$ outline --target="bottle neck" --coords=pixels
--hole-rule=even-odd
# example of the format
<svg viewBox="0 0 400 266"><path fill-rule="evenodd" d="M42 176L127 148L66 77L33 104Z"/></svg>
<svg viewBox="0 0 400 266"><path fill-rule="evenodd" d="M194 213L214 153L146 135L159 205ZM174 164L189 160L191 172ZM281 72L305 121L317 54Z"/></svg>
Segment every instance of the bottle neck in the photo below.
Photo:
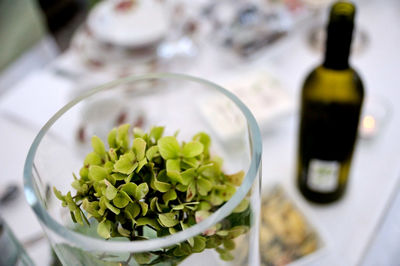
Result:
<svg viewBox="0 0 400 266"><path fill-rule="evenodd" d="M323 65L326 68L336 70L344 70L349 68L349 58L351 46L353 30L354 26L354 13L343 13L333 9L330 15L330 20L327 29L327 35L326 44L325 57Z"/></svg>

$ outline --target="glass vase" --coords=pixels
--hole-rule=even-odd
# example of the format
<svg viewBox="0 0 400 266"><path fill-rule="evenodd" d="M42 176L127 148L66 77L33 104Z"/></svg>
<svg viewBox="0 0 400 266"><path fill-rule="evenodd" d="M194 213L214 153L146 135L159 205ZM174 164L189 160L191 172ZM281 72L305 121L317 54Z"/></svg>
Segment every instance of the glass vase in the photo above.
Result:
<svg viewBox="0 0 400 266"><path fill-rule="evenodd" d="M247 107L233 94L220 86L205 80L189 76L177 74L159 73L124 78L84 92L57 112L43 127L34 140L27 157L24 170L24 181L26 198L37 216L47 237L60 260L65 265L153 265L259 265L259 222L262 142L258 126L255 119ZM170 235L159 237L155 234L148 234L140 240L131 241L127 238L117 237L106 240L101 238L96 232L95 221L90 220L91 226L81 226L73 223L68 208L63 207L52 191L54 186L64 194L71 189L73 174L78 172L86 155L91 151L90 138L94 134L107 143L107 134L112 128L127 122L146 131L153 126L165 126L165 135L176 134L179 141L189 141L192 136L200 131L209 134L211 138L210 154L215 154L223 159L223 171L229 174L243 170L245 174L243 181L231 198L208 216L184 230L178 230ZM239 213L234 212L243 201L249 202L246 210ZM200 236L204 240L200 249L196 245L193 240Z"/></svg>

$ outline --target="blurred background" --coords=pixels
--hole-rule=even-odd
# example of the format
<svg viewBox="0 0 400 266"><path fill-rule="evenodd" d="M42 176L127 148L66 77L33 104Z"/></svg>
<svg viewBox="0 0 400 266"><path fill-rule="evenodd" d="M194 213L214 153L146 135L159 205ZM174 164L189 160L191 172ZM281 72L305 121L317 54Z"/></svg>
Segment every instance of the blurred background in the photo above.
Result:
<svg viewBox="0 0 400 266"><path fill-rule="evenodd" d="M0 229L0 246L4 247L13 242L16 247L7 249L19 256L28 254L38 266L57 263L35 217L25 201L22 191L22 174L25 157L35 135L43 124L61 107L76 96L97 85L126 76L157 72L174 72L190 74L215 82L232 91L248 105L258 121L264 137L263 170L263 186L276 188L262 192L265 202L273 201L286 202L299 221L294 224L280 222L296 235L296 224L305 224L304 228L319 239L317 243L303 241L296 246L289 248L283 244L277 247L261 240L261 255L264 251L263 265L400 265L400 142L399 87L400 54L397 47L400 42L400 2L396 0L357 0L356 29L353 36L351 62L361 75L367 90L351 178L351 183L345 198L338 203L322 207L308 203L301 197L294 183L294 170L297 134L299 94L306 74L322 61L325 42L325 28L331 0L77 0L0 0L0 142L3 148L0 154L2 173L0 179L0 214L3 219ZM282 206L278 205L275 210L265 211L279 215ZM264 229L279 235L274 226ZM9 252L1 248L0 257Z"/></svg>

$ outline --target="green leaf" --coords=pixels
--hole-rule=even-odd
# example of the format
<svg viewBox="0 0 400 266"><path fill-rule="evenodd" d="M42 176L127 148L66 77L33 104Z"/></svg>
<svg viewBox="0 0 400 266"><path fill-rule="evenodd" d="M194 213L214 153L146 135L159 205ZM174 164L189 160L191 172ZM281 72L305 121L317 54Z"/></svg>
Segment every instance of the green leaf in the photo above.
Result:
<svg viewBox="0 0 400 266"><path fill-rule="evenodd" d="M117 128L113 128L109 133L107 138L108 142L110 148L118 148L117 142L116 140L117 132Z"/></svg>
<svg viewBox="0 0 400 266"><path fill-rule="evenodd" d="M121 190L126 192L129 195L135 198L136 198L137 188L138 186L134 183L128 183L126 184L125 184L121 186Z"/></svg>
<svg viewBox="0 0 400 266"><path fill-rule="evenodd" d="M78 207L73 199L71 195L71 192L68 192L65 196L65 202L66 202L69 209L73 212L78 209Z"/></svg>
<svg viewBox="0 0 400 266"><path fill-rule="evenodd" d="M120 210L112 205L111 203L107 201L105 197L103 198L104 197L100 198L105 200L103 201L105 205L107 208L108 209L110 210L117 215L120 213Z"/></svg>
<svg viewBox="0 0 400 266"><path fill-rule="evenodd" d="M240 171L236 173L231 175L225 175L228 181L234 185L236 186L240 186L242 183L243 179L245 175L244 171Z"/></svg>
<svg viewBox="0 0 400 266"><path fill-rule="evenodd" d="M105 191L106 187L104 180L100 181L96 181L93 183L93 187L96 192L95 194L94 192L94 196L98 197L98 198L102 196Z"/></svg>
<svg viewBox="0 0 400 266"><path fill-rule="evenodd" d="M195 141L198 141L204 145L204 150L208 150L211 144L211 139L208 134L204 133L205 132L201 132L197 134L193 137L194 142Z"/></svg>
<svg viewBox="0 0 400 266"><path fill-rule="evenodd" d="M77 221L75 217L75 215L73 211L70 211L70 214L71 218L74 223L77 223Z"/></svg>
<svg viewBox="0 0 400 266"><path fill-rule="evenodd" d="M206 201L201 201L198 207L198 210L202 210L209 211L211 208L212 207L211 204Z"/></svg>
<svg viewBox="0 0 400 266"><path fill-rule="evenodd" d="M217 248L219 246L219 242L218 244L216 237L210 236L212 237L208 237L206 240L206 248Z"/></svg>
<svg viewBox="0 0 400 266"><path fill-rule="evenodd" d="M89 171L88 176L90 180L95 181L99 181L103 180L107 178L108 174L105 168L95 165L93 165L89 167Z"/></svg>
<svg viewBox="0 0 400 266"><path fill-rule="evenodd" d="M133 151L135 154L138 161L142 160L145 156L146 148L146 142L141 138L135 138L133 142L133 148L132 146Z"/></svg>
<svg viewBox="0 0 400 266"><path fill-rule="evenodd" d="M158 211L157 210L156 201L157 203L158 199L159 198L155 197L151 199L150 204L150 209L154 212Z"/></svg>
<svg viewBox="0 0 400 266"><path fill-rule="evenodd" d="M245 198L244 198L238 206L236 206L236 207L233 211L233 213L240 213L244 211L248 208L249 204L249 200Z"/></svg>
<svg viewBox="0 0 400 266"><path fill-rule="evenodd" d="M118 224L117 230L119 234L126 237L130 237L130 233L131 235L130 231L124 228L123 228L121 224Z"/></svg>
<svg viewBox="0 0 400 266"><path fill-rule="evenodd" d="M60 191L57 190L56 187L53 186L53 191L55 195L59 200L64 201L65 201L65 198Z"/></svg>
<svg viewBox="0 0 400 266"><path fill-rule="evenodd" d="M130 152L120 156L119 160L117 161L116 162L114 166L114 171L124 174L130 175L128 174L130 174L135 170L138 165L138 164L136 161L136 157L134 153L130 151Z"/></svg>
<svg viewBox="0 0 400 266"><path fill-rule="evenodd" d="M220 194L215 191L212 191L209 197L209 201L213 206L217 206L221 205L224 201L224 200Z"/></svg>
<svg viewBox="0 0 400 266"><path fill-rule="evenodd" d="M167 184L169 183L159 181L155 178L154 177L154 181L153 183L156 190L161 192L164 193L171 189L171 184Z"/></svg>
<svg viewBox="0 0 400 266"><path fill-rule="evenodd" d="M133 134L135 138L142 138L144 139L146 134L142 129L138 127L134 127L133 130Z"/></svg>
<svg viewBox="0 0 400 266"><path fill-rule="evenodd" d="M84 225L83 220L82 218L80 209L76 209L74 212L74 215L76 222L80 224L80 225Z"/></svg>
<svg viewBox="0 0 400 266"><path fill-rule="evenodd" d="M175 188L177 189L175 190L182 192L186 192L187 190L187 185L179 184L177 184Z"/></svg>
<svg viewBox="0 0 400 266"><path fill-rule="evenodd" d="M146 217L142 217L142 218L137 219L137 225L140 226L149 225L153 227L154 229L159 230L160 228L160 227L157 221L154 219Z"/></svg>
<svg viewBox="0 0 400 266"><path fill-rule="evenodd" d="M97 233L102 237L106 239L109 239L111 236L112 222L108 220L104 220L98 224L97 229Z"/></svg>
<svg viewBox="0 0 400 266"><path fill-rule="evenodd" d="M142 210L142 216L145 216L147 214L148 208L148 204L144 202L140 201L139 200L139 204Z"/></svg>
<svg viewBox="0 0 400 266"><path fill-rule="evenodd" d="M91 142L94 152L98 154L101 158L105 158L106 153L104 144L100 138L96 136L93 136L91 140Z"/></svg>
<svg viewBox="0 0 400 266"><path fill-rule="evenodd" d="M227 201L234 195L236 191L236 187L230 184L226 184L225 186L226 186L225 190L221 193L223 197L224 200Z"/></svg>
<svg viewBox="0 0 400 266"><path fill-rule="evenodd" d="M105 193L106 198L109 200L113 200L116 196L118 192L118 191L111 183L107 181L108 182L105 182L107 186Z"/></svg>
<svg viewBox="0 0 400 266"><path fill-rule="evenodd" d="M150 131L150 135L149 135L151 139L153 139L157 144L157 142L162 136L164 131L164 127L152 127Z"/></svg>
<svg viewBox="0 0 400 266"><path fill-rule="evenodd" d="M145 252L143 253L137 253L133 254L133 256L135 260L139 265L146 264L150 263L152 259L152 257L151 253Z"/></svg>
<svg viewBox="0 0 400 266"><path fill-rule="evenodd" d="M172 159L175 159L179 157L180 149L179 143L178 142L175 137L169 136L165 137L162 137L162 138L158 140L158 143L159 151L164 160Z"/></svg>
<svg viewBox="0 0 400 266"><path fill-rule="evenodd" d="M164 194L163 195L163 199L166 205L168 205L169 201L174 200L177 198L177 195L174 189L172 189L168 191Z"/></svg>
<svg viewBox="0 0 400 266"><path fill-rule="evenodd" d="M193 141L185 144L182 150L182 155L187 158L191 158L200 155L203 151L204 147L203 144L197 141Z"/></svg>
<svg viewBox="0 0 400 266"><path fill-rule="evenodd" d="M179 257L187 256L191 254L192 253L192 249L190 245L187 243L182 243L181 245L174 249L173 254L174 256Z"/></svg>
<svg viewBox="0 0 400 266"><path fill-rule="evenodd" d="M200 236L195 236L194 239L194 245L192 247L193 252L195 253L199 253L203 251L206 247L206 239L204 237Z"/></svg>
<svg viewBox="0 0 400 266"><path fill-rule="evenodd" d="M182 251L185 256L192 254L192 250L191 246L187 243L182 243L180 247Z"/></svg>
<svg viewBox="0 0 400 266"><path fill-rule="evenodd" d="M147 159L145 158L144 157L141 161L140 160L136 169L136 173L139 173L140 171L143 167L144 166L147 164Z"/></svg>
<svg viewBox="0 0 400 266"><path fill-rule="evenodd" d="M230 261L234 260L234 256L228 251L224 251L226 252L220 252L220 258L225 261Z"/></svg>
<svg viewBox="0 0 400 266"><path fill-rule="evenodd" d="M194 158L183 158L182 161L182 166L181 164L182 169L196 168L200 165L200 161L198 159Z"/></svg>
<svg viewBox="0 0 400 266"><path fill-rule="evenodd" d="M236 246L234 241L231 239L227 239L223 241L223 245L226 250L234 250Z"/></svg>
<svg viewBox="0 0 400 266"><path fill-rule="evenodd" d="M153 146L149 148L146 153L146 158L147 156L148 161L152 161L153 158L157 155L159 150L158 146Z"/></svg>
<svg viewBox="0 0 400 266"><path fill-rule="evenodd" d="M138 203L130 203L125 207L124 211L127 216L132 220L138 216L140 212L140 207Z"/></svg>
<svg viewBox="0 0 400 266"><path fill-rule="evenodd" d="M149 192L149 188L147 184L148 183L143 183L138 186L137 187L136 191L135 196L134 196L136 200L140 200L144 198L147 194Z"/></svg>
<svg viewBox="0 0 400 266"><path fill-rule="evenodd" d="M184 204L180 204L175 206L171 209L174 210L182 210L186 207L185 206Z"/></svg>
<svg viewBox="0 0 400 266"><path fill-rule="evenodd" d="M227 235L228 237L229 231L225 230L221 230L216 233L218 236L226 237Z"/></svg>
<svg viewBox="0 0 400 266"><path fill-rule="evenodd" d="M127 183L131 183L130 182L132 178L134 173L130 173L132 174L127 175L124 180L126 184Z"/></svg>
<svg viewBox="0 0 400 266"><path fill-rule="evenodd" d="M109 176L113 171L114 167L114 163L110 161L107 161L103 166L106 170Z"/></svg>
<svg viewBox="0 0 400 266"><path fill-rule="evenodd" d="M97 218L101 217L100 216L100 214L98 212L99 207L100 209L99 202L97 201L89 202L88 199L84 199L82 202L82 208L88 213L94 217Z"/></svg>
<svg viewBox="0 0 400 266"><path fill-rule="evenodd" d="M89 175L89 170L88 168L84 166L84 167L81 168L79 173L80 177L84 180L89 180L88 173Z"/></svg>
<svg viewBox="0 0 400 266"><path fill-rule="evenodd" d="M110 175L117 181L126 180L124 179L128 176L127 175L119 173L114 173Z"/></svg>
<svg viewBox="0 0 400 266"><path fill-rule="evenodd" d="M200 195L205 196L207 195L210 190L211 192L212 187L212 183L206 179L200 177L199 179L198 177L197 183L198 191Z"/></svg>
<svg viewBox="0 0 400 266"><path fill-rule="evenodd" d="M150 205L150 209L154 212L161 212L162 210L159 205L158 203L158 199L159 198L155 197L151 200Z"/></svg>
<svg viewBox="0 0 400 266"><path fill-rule="evenodd" d="M183 182L182 179L180 172L180 160L176 159L168 159L166 163L166 168L168 177L173 181L181 183Z"/></svg>
<svg viewBox="0 0 400 266"><path fill-rule="evenodd" d="M197 192L196 189L195 182L192 182L188 185L187 190L186 197L186 201L189 202L193 199Z"/></svg>
<svg viewBox="0 0 400 266"><path fill-rule="evenodd" d="M232 239L237 237L248 232L249 228L247 226L243 226L243 225L241 226L236 226L229 230L229 237L232 238Z"/></svg>
<svg viewBox="0 0 400 266"><path fill-rule="evenodd" d="M130 124L124 124L120 126L119 126L117 130L116 142L118 146L124 149L124 150L128 150L129 148L129 132Z"/></svg>
<svg viewBox="0 0 400 266"><path fill-rule="evenodd" d="M182 180L182 184L184 185L188 185L189 183L193 181L193 180L196 175L196 169L192 168L191 169L185 170L185 171L181 173Z"/></svg>
<svg viewBox="0 0 400 266"><path fill-rule="evenodd" d="M119 191L116 196L113 200L113 204L118 208L122 208L126 207L129 203L131 199L129 197L124 191Z"/></svg>
<svg viewBox="0 0 400 266"><path fill-rule="evenodd" d="M159 221L160 224L165 227L172 227L178 224L179 222L179 221L174 213L166 213L164 214L160 214L158 215Z"/></svg>
<svg viewBox="0 0 400 266"><path fill-rule="evenodd" d="M87 154L84 160L84 164L85 166L94 165L101 165L102 163L102 161L101 156L94 152L90 152L92 153Z"/></svg>
<svg viewBox="0 0 400 266"><path fill-rule="evenodd" d="M108 153L111 161L114 162L118 159L118 157L115 149L114 148L110 148L109 152Z"/></svg>

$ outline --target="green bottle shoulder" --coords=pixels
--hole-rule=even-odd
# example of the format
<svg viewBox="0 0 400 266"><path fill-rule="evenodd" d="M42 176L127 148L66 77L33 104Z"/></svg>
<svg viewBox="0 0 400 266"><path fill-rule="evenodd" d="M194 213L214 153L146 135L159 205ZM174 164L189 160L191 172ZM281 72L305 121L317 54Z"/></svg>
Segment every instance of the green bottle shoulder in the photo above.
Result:
<svg viewBox="0 0 400 266"><path fill-rule="evenodd" d="M364 96L364 87L360 76L355 69L351 68L343 70L333 70L320 66L311 71L305 80L302 91L302 95L303 99L323 101L329 101L352 102L354 103L361 102Z"/></svg>

